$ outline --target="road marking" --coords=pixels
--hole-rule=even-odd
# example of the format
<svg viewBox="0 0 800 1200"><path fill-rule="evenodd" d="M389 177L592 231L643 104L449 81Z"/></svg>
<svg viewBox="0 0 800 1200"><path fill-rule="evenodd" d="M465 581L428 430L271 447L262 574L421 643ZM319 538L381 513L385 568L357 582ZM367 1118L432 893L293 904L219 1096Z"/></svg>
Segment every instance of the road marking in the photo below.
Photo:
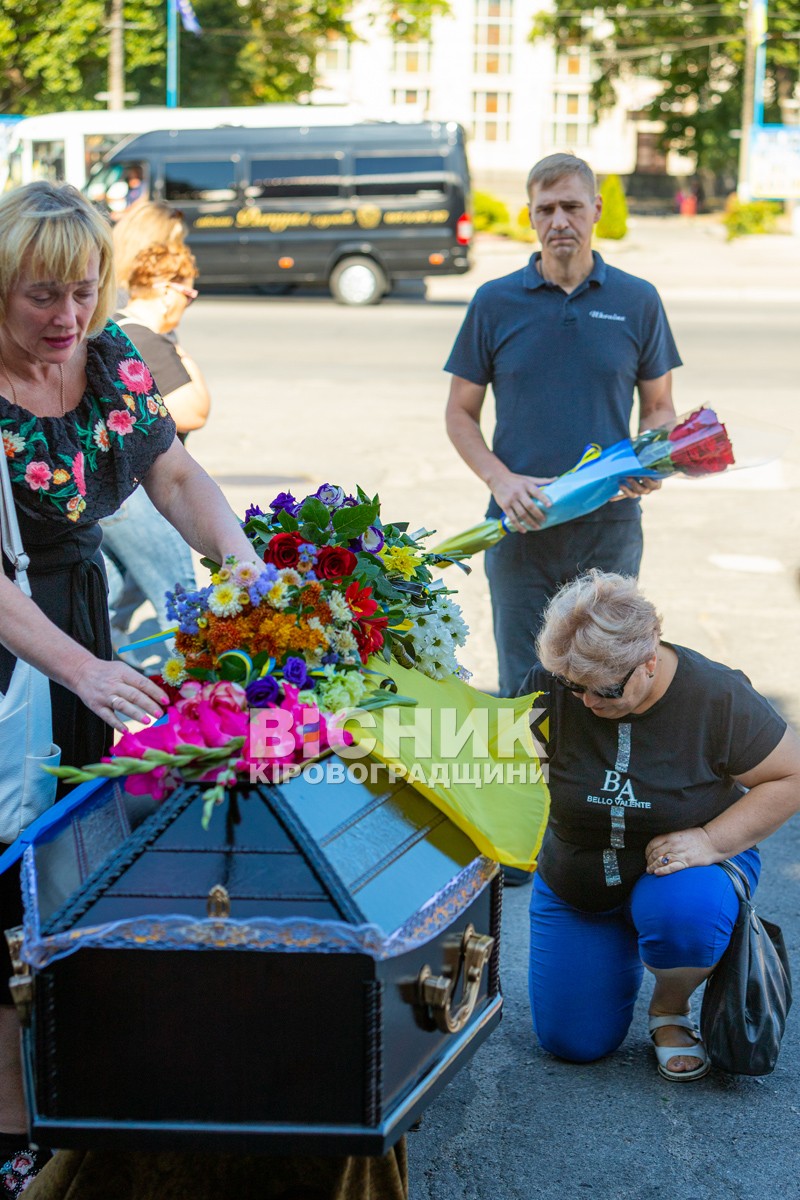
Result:
<svg viewBox="0 0 800 1200"><path fill-rule="evenodd" d="M786 567L778 560L773 558L759 556L739 555L711 554L708 561L722 569L757 574L785 574Z"/></svg>

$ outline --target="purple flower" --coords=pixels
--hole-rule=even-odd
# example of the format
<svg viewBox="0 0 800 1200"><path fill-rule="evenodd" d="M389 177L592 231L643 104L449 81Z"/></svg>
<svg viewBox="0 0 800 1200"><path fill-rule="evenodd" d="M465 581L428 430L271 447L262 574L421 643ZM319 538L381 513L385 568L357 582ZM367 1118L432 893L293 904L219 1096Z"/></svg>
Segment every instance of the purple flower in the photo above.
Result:
<svg viewBox="0 0 800 1200"><path fill-rule="evenodd" d="M375 526L369 526L367 530L361 535L361 544L363 550L371 553L376 554L382 549L385 543L385 539L381 530Z"/></svg>
<svg viewBox="0 0 800 1200"><path fill-rule="evenodd" d="M312 543L301 543L298 548L299 559L301 563L311 563L316 560L318 553L317 547Z"/></svg>
<svg viewBox="0 0 800 1200"><path fill-rule="evenodd" d="M251 505L246 509L244 517L244 525L252 518L266 515L258 505Z"/></svg>
<svg viewBox="0 0 800 1200"><path fill-rule="evenodd" d="M296 515L299 506L294 496L289 492L280 492L269 505L272 512L276 514L281 511L285 511L293 516Z"/></svg>
<svg viewBox="0 0 800 1200"><path fill-rule="evenodd" d="M271 674L251 681L246 688L246 695L248 703L251 707L263 708L271 706L277 703L281 695L278 682Z"/></svg>
<svg viewBox="0 0 800 1200"><path fill-rule="evenodd" d="M298 657L288 657L283 668L283 676L285 681L300 690L307 686L310 682L307 668L305 661Z"/></svg>
<svg viewBox="0 0 800 1200"><path fill-rule="evenodd" d="M345 500L345 494L343 488L328 483L320 487L314 495L324 504L331 509L336 509L341 508Z"/></svg>
<svg viewBox="0 0 800 1200"><path fill-rule="evenodd" d="M334 665L340 661L340 655L336 652L330 651L323 656L322 661L323 665Z"/></svg>

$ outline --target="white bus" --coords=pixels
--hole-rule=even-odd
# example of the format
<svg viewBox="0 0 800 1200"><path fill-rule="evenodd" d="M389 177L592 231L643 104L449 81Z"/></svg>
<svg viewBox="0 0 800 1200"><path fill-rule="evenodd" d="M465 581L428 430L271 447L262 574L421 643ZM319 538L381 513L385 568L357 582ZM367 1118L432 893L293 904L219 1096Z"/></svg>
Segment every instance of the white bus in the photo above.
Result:
<svg viewBox="0 0 800 1200"><path fill-rule="evenodd" d="M129 136L160 130L184 130L226 126L261 127L340 125L366 119L364 112L354 106L341 104L311 105L272 104L264 106L199 108L138 107L117 111L108 110L65 112L23 118L11 129L8 140L7 178L0 181L0 190L40 179L70 182L80 189L85 185L93 167L118 143Z"/></svg>

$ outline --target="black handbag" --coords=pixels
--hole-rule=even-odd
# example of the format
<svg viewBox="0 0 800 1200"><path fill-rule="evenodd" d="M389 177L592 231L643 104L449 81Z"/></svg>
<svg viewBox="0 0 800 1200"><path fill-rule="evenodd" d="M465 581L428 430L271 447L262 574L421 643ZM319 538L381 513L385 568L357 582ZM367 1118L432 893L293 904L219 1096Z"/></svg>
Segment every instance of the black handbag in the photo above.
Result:
<svg viewBox="0 0 800 1200"><path fill-rule="evenodd" d="M787 953L781 928L757 916L750 897L750 886L746 875L733 863L726 861L719 864L730 877L739 898L740 910L729 945L706 984L700 1019L701 1034L713 1065L727 1073L757 1076L772 1073L776 1064L787 1017L792 1001L792 983Z"/></svg>

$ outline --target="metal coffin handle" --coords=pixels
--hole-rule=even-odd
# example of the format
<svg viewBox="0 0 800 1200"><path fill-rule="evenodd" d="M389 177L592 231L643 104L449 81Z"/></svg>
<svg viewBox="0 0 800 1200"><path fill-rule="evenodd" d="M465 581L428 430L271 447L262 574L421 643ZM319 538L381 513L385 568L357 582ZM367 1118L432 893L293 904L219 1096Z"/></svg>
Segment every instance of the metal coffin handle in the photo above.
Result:
<svg viewBox="0 0 800 1200"><path fill-rule="evenodd" d="M428 1008L438 1028L447 1033L456 1033L462 1030L472 1015L477 1001L484 969L490 958L495 942L494 937L478 934L470 923L465 929L461 938L445 946L444 963L441 976L434 976L428 964L421 968L417 980L417 991L418 1003ZM460 976L463 982L461 1000L458 1006L454 1005L455 992Z"/></svg>

